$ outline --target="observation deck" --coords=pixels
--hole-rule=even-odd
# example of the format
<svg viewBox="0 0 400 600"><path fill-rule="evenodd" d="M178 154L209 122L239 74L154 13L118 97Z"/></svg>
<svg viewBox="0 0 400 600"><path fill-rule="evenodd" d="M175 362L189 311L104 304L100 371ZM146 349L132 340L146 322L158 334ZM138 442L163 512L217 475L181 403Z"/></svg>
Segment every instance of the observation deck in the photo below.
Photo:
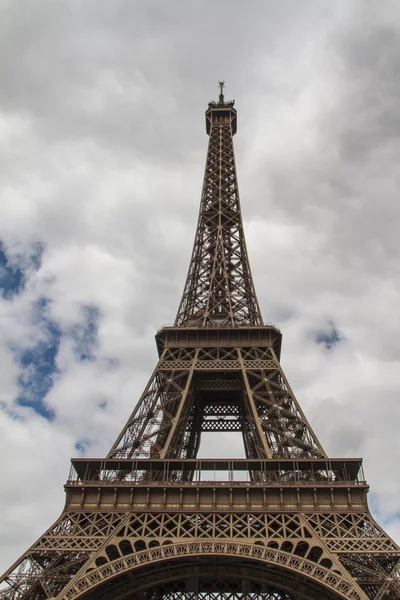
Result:
<svg viewBox="0 0 400 600"><path fill-rule="evenodd" d="M118 510L140 511L197 512L200 508L204 512L245 510L256 513L289 511L293 512L342 510L351 511L366 510L368 486L364 478L361 459L285 459L281 460L259 459L170 459L166 460L150 459L80 459L73 459L69 478L65 487L67 493L66 506L67 510L82 509L88 510L110 508Z"/></svg>
<svg viewBox="0 0 400 600"><path fill-rule="evenodd" d="M221 327L217 326L197 327L166 325L159 329L155 337L159 356L160 356L165 348L190 348L225 347L229 348L248 347L259 348L264 347L272 347L279 361L280 357L282 342L282 333L275 325L271 324L260 326L227 326Z"/></svg>

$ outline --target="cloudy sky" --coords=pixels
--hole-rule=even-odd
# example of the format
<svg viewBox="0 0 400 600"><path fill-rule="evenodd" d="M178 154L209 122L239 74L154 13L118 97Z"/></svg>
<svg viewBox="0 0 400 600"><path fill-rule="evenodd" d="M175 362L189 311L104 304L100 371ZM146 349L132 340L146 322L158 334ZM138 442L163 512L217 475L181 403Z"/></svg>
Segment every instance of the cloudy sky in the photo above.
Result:
<svg viewBox="0 0 400 600"><path fill-rule="evenodd" d="M156 361L155 331L174 320L188 265L200 197L207 141L203 116L209 100L217 98L217 79L226 79L226 98L235 98L239 116L235 142L243 213L255 284L265 320L275 323L284 331L282 365L322 444L332 456L364 456L373 513L394 537L400 541L399 421L400 417L400 167L400 5L399 1L311 0L202 0L85 0L0 0L0 241L0 363L1 539L0 572L4 569L58 517L64 502L63 488L72 455L101 456L106 454L138 399ZM221 452L237 452L230 439Z"/></svg>

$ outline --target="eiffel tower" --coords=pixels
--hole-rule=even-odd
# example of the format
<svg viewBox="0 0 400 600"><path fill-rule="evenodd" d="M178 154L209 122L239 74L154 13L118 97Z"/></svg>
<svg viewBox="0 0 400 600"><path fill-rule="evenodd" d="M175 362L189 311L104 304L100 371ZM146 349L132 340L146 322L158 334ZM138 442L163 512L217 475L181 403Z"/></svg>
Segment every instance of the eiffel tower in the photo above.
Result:
<svg viewBox="0 0 400 600"><path fill-rule="evenodd" d="M361 458L330 458L321 445L297 402L280 364L282 333L273 325L263 322L250 270L243 229L232 138L237 129L237 115L233 101L225 101L222 81L218 101L209 103L205 121L209 141L198 223L186 282L174 325L162 328L155 334L159 360L148 384L129 419L107 456L99 459L74 458L66 485L66 505L60 517L3 576L0 600L160 600L219 599L284 600L400 600L400 550L370 515L367 502L368 486L364 478ZM244 459L202 459L197 457L202 432L237 432L242 435L245 452Z"/></svg>

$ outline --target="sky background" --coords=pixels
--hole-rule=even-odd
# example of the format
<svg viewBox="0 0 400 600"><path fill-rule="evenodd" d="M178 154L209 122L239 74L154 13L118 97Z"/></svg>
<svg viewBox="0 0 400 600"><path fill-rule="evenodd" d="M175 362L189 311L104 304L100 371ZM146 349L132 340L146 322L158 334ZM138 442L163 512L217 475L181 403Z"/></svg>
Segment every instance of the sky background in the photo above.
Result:
<svg viewBox="0 0 400 600"><path fill-rule="evenodd" d="M137 401L157 361L154 333L161 325L173 322L183 288L195 230L207 145L204 116L208 101L218 98L217 80L226 79L226 99L235 99L239 125L235 145L243 214L253 276L264 318L283 330L282 366L320 441L331 456L364 457L372 512L398 542L400 538L400 400L400 167L400 2L394 1L202 0L91 0L0 0L0 440L1 472L0 572L4 570L60 515L71 456L105 456ZM232 438L217 444L214 439L215 456L238 453Z"/></svg>

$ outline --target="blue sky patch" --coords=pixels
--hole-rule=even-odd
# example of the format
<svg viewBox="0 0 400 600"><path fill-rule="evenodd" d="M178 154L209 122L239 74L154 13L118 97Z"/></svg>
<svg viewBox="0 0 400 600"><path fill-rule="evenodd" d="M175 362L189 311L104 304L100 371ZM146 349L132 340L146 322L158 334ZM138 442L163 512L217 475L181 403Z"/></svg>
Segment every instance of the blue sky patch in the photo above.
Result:
<svg viewBox="0 0 400 600"><path fill-rule="evenodd" d="M75 356L80 361L94 361L97 342L98 324L100 316L99 310L93 306L83 306L81 310L81 320L66 332L62 332L58 325L51 317L50 302L48 298L42 297L35 304L33 308L33 319L40 332L40 337L28 347L20 348L14 348L14 356L20 367L20 375L18 379L18 384L20 392L16 400L18 405L31 407L39 414L50 421L55 420L55 412L46 405L45 398L52 387L59 372L56 360L62 335L73 338Z"/></svg>
<svg viewBox="0 0 400 600"><path fill-rule="evenodd" d="M32 245L27 255L9 256L4 245L0 240L0 293L4 299L11 299L22 292L24 288L27 272L31 270L38 270L41 265L41 261L43 250L43 246L39 243Z"/></svg>
<svg viewBox="0 0 400 600"><path fill-rule="evenodd" d="M329 321L327 328L322 330L323 329L314 332L314 337L316 344L323 345L326 349L331 350L339 343L343 340L343 337L332 321Z"/></svg>
<svg viewBox="0 0 400 600"><path fill-rule="evenodd" d="M81 323L75 325L72 329L71 334L75 342L75 347L74 349L80 361L91 361L95 360L95 353L97 342L98 325L100 316L98 308L94 306L82 306L82 319Z"/></svg>
<svg viewBox="0 0 400 600"><path fill-rule="evenodd" d="M78 440L75 444L75 448L80 455L84 455L90 446L90 442L88 440L82 439L80 440Z"/></svg>
<svg viewBox="0 0 400 600"><path fill-rule="evenodd" d="M11 264L4 249L3 245L0 241L0 288L3 298L10 299L22 291L24 284L24 272L17 266Z"/></svg>
<svg viewBox="0 0 400 600"><path fill-rule="evenodd" d="M56 358L61 336L61 332L53 320L49 318L48 307L49 302L47 298L42 298L36 303L34 311L43 335L43 339L38 340L36 344L28 348L22 349L16 352L18 362L22 370L18 383L21 392L16 402L22 406L31 406L39 414L49 420L53 420L55 416L54 411L48 409L44 402L44 398L53 385L56 374L57 376Z"/></svg>

